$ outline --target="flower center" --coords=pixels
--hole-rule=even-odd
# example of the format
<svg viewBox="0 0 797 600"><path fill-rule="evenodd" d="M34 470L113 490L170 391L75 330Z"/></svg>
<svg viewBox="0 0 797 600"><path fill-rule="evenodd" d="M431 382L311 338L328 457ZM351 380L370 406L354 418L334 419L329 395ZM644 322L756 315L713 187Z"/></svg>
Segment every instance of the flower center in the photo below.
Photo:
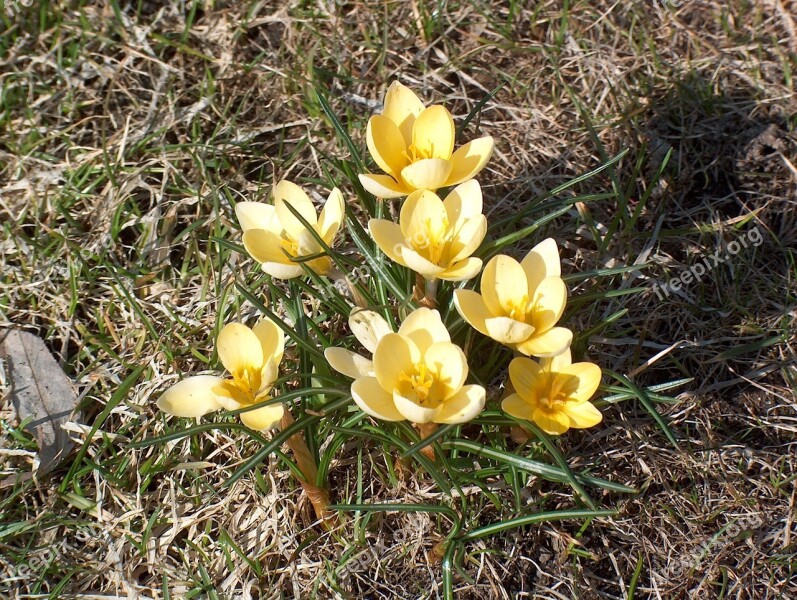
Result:
<svg viewBox="0 0 797 600"><path fill-rule="evenodd" d="M246 368L232 374L234 387L240 392L243 397L245 402L250 404L254 403L257 395L261 388L262 383L260 370Z"/></svg>
<svg viewBox="0 0 797 600"><path fill-rule="evenodd" d="M414 372L408 373L403 371L399 376L399 381L408 385L419 404L424 405L429 399L429 393L436 380L435 374L430 371L425 363L415 364ZM401 394L406 396L407 394Z"/></svg>
<svg viewBox="0 0 797 600"><path fill-rule="evenodd" d="M298 253L299 245L297 241L290 239L284 236L281 240L281 248L291 256L296 257Z"/></svg>
<svg viewBox="0 0 797 600"><path fill-rule="evenodd" d="M564 406L566 401L566 395L560 392L555 394L551 393L548 395L541 398L540 402L549 409L554 410L560 410Z"/></svg>
<svg viewBox="0 0 797 600"><path fill-rule="evenodd" d="M404 152L402 152L403 157L407 159L410 164L425 159L434 158L434 149L432 144L427 148L421 149L417 148L415 144L410 144Z"/></svg>
<svg viewBox="0 0 797 600"><path fill-rule="evenodd" d="M439 264L449 245L449 223L448 219L444 217L441 221L434 223L431 218L424 220L421 230L415 233L410 241L413 249L433 263Z"/></svg>
<svg viewBox="0 0 797 600"><path fill-rule="evenodd" d="M526 293L518 299L512 299L507 302L507 316L519 322L525 322L529 301L528 295Z"/></svg>

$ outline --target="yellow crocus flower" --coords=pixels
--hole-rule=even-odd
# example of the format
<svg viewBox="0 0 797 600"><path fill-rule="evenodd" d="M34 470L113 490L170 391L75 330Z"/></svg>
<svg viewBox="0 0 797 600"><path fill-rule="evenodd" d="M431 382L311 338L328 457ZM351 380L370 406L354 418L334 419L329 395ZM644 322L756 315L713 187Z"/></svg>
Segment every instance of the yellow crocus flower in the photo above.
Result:
<svg viewBox="0 0 797 600"><path fill-rule="evenodd" d="M467 360L461 349L450 342L450 336L437 311L426 308L420 308L411 313L400 326L398 333L388 333L381 338L375 349L373 359L373 375L360 377L353 382L351 388L353 399L362 410L373 417L388 421L408 420L418 424L434 423L445 424L463 423L472 419L483 410L485 402L485 389L478 385L464 385L468 372Z"/></svg>
<svg viewBox="0 0 797 600"><path fill-rule="evenodd" d="M457 281L467 280L477 275L482 266L482 260L470 256L480 245L487 231L487 221L482 212L482 192L477 180L470 180L453 189L443 202L433 191L419 190L410 194L402 206L398 224L383 219L370 219L369 230L376 243L385 254L394 261L413 270L429 280L438 279Z"/></svg>
<svg viewBox="0 0 797 600"><path fill-rule="evenodd" d="M375 162L388 175L361 174L359 178L364 188L376 196L383 198L399 198L421 189L436 190L442 187L452 186L473 178L483 169L492 154L494 142L491 136L482 137L465 144L455 151L455 127L451 113L441 105L425 106L415 93L397 81L388 88L382 113L371 117L368 122L366 136L368 149Z"/></svg>
<svg viewBox="0 0 797 600"><path fill-rule="evenodd" d="M243 231L243 243L248 253L261 264L265 272L278 279L291 279L304 274L304 269L297 259L323 253L323 248L297 217L287 208L289 203L308 223L330 248L344 218L345 204L339 188L333 188L319 216L306 193L296 184L283 180L276 185L273 191L274 205L258 202L238 202L235 210ZM326 275L332 267L331 259L325 255L305 262L308 267L319 275Z"/></svg>
<svg viewBox="0 0 797 600"><path fill-rule="evenodd" d="M602 414L589 400L598 388L601 378L601 370L597 365L586 362L572 364L569 349L555 357L541 360L539 365L533 360L523 357L514 358L509 367L509 375L516 392L503 400L502 407L505 412L516 418L532 421L548 434L562 434L570 428L588 428L601 422Z"/></svg>
<svg viewBox="0 0 797 600"><path fill-rule="evenodd" d="M240 323L232 323L225 326L217 338L217 348L220 360L230 374L229 378L207 375L192 376L182 380L163 393L157 402L157 406L163 411L174 416L196 418L220 409L235 410L260 403L268 399L273 381L277 378L279 365L284 352L284 333L270 319L263 319L252 329ZM240 413L240 418L245 425L258 431L268 429L279 423L284 410L282 405L270 405Z"/></svg>
<svg viewBox="0 0 797 600"><path fill-rule="evenodd" d="M566 285L562 279L558 250L555 241L549 238L534 247L520 263L508 256L498 254L488 262L482 274L480 285L481 295L471 290L456 290L454 301L459 314L475 329L501 343L516 349L523 354L541 357L555 356L568 348L572 339L572 332L565 328L555 326L564 311L567 295Z"/></svg>

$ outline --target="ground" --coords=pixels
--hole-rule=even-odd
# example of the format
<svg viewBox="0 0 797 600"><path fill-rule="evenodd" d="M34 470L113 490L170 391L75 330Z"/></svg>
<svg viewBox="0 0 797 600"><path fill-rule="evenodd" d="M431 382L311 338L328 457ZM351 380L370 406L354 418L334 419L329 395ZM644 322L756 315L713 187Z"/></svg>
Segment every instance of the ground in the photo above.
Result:
<svg viewBox="0 0 797 600"><path fill-rule="evenodd" d="M221 487L261 446L238 431L215 429L158 445L130 446L174 429L153 405L159 393L185 373L211 369L213 332L232 317L251 319L258 311L235 293L252 264L234 245L241 243L232 205L242 199L264 199L273 183L286 177L322 191L326 166L350 158L316 96L324 96L360 150L364 148L364 125L396 78L417 91L427 102L445 103L460 124L480 100L499 87L464 133L495 136L496 153L481 177L488 219L501 219L626 150L610 168L558 194L573 205L544 229L560 243L565 274L637 264L612 276L570 280L569 324L592 335L580 342L588 358L644 387L680 382L653 400L674 441L638 399L620 400L604 389L602 426L557 441L570 466L637 489L635 494L607 492L594 499L617 516L534 524L467 544L463 572L455 571L455 598L796 598L797 399L797 105L793 79L797 49L794 8L786 1L473 2L262 2L39 2L6 0L0 43L0 245L0 323L39 335L78 387L84 426L71 432L80 450L46 478L30 478L36 447L13 413L7 369L1 369L0 546L3 597L112 598L442 598L439 544L448 525L442 513L358 513L333 533L317 526L298 486L274 454L227 487ZM442 493L422 471L395 474L378 446L349 441L340 446L329 469L333 502L439 503ZM577 505L572 488L531 478L522 488L523 514ZM501 516L475 486L464 490L483 525ZM513 498L501 478L493 486L497 499ZM682 276L700 262L707 271L689 282ZM541 236L537 233L514 248L518 256ZM677 289L660 287L675 277L684 283Z"/></svg>

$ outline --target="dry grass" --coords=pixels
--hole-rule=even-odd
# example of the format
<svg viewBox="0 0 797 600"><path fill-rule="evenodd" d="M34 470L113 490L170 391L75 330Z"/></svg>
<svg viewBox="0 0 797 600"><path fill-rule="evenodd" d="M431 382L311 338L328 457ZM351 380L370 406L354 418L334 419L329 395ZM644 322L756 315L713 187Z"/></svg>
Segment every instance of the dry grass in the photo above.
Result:
<svg viewBox="0 0 797 600"><path fill-rule="evenodd" d="M648 291L571 305L573 328L588 329L622 308L629 312L589 340L591 358L645 386L693 376L673 405L658 404L685 451L675 451L642 407L626 402L604 406L604 426L565 438L563 448L573 465L641 489L639 495L605 497L621 514L589 524L550 523L469 545L465 577L455 581L456 598L797 598L795 524L797 417L797 136L793 74L797 44L793 11L785 0L723 3L699 0L664 6L655 0L613 3L433 2L228 2L159 3L142 0L130 3L41 3L12 17L0 43L0 222L0 320L42 335L84 397L84 422L99 428L85 445L87 457L67 474L68 465L46 481L17 481L31 469L34 446L21 432L3 393L0 459L0 563L7 597L432 598L440 595L439 518L423 514L360 516L335 534L317 530L294 482L275 457L226 490L220 486L257 448L232 431L217 430L160 447L130 450L128 441L162 434L165 424L152 399L184 372L209 369L212 330L235 316L252 316L253 306L230 297L244 258L213 239L237 239L231 201L264 198L273 182L283 178L318 180L327 157L347 157L321 112L314 91L322 91L358 141L388 82L397 77L462 118L486 92L505 84L471 129L496 136L497 151L482 179L490 219L513 214L519 205L629 148L619 167L577 186L581 195L617 190L617 200L583 203L548 227L561 243L568 272L637 263L640 271L571 286L572 296L665 282L757 226L765 238L664 301ZM348 443L337 454L330 476L334 500L422 502L440 497L423 477L394 478L378 451ZM570 506L573 500L569 487L535 483L524 490L528 506ZM669 151L670 159L644 205L639 204ZM116 393L138 364L145 372ZM478 517L489 523L493 509L486 503ZM38 565L21 575L19 564Z"/></svg>

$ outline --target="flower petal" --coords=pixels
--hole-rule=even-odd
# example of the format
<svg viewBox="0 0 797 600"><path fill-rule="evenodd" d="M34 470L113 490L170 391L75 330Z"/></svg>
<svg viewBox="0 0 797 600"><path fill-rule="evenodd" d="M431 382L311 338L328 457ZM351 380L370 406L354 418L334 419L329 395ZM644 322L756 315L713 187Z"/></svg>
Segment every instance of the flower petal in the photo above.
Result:
<svg viewBox="0 0 797 600"><path fill-rule="evenodd" d="M429 158L417 161L409 165L402 170L401 176L408 186L416 190L425 189L434 191L444 185L452 169L452 164L447 160L439 158Z"/></svg>
<svg viewBox="0 0 797 600"><path fill-rule="evenodd" d="M412 142L412 131L415 120L425 108L423 103L413 91L399 82L395 80L389 88L386 94L382 114L398 126L405 140L406 145L409 146Z"/></svg>
<svg viewBox="0 0 797 600"><path fill-rule="evenodd" d="M538 390L539 386L544 383L542 375L542 368L533 360L523 357L516 357L510 362L509 369L510 380L517 393L527 402L531 403L535 402L539 395ZM530 414L521 418L530 418Z"/></svg>
<svg viewBox="0 0 797 600"><path fill-rule="evenodd" d="M251 229L243 232L243 243L248 253L259 263L273 262L285 264L292 264L289 257L282 249L282 240L278 235L271 231L260 229Z"/></svg>
<svg viewBox="0 0 797 600"><path fill-rule="evenodd" d="M374 376L373 361L346 349L335 347L329 347L324 350L324 356L331 367L336 371L348 377L355 379L363 377L370 377Z"/></svg>
<svg viewBox="0 0 797 600"><path fill-rule="evenodd" d="M452 156L455 140L456 131L452 115L443 105L434 105L424 109L416 119L412 129L412 142L417 153L427 158L434 158L448 160Z"/></svg>
<svg viewBox="0 0 797 600"><path fill-rule="evenodd" d="M424 407L403 396L396 391L393 391L393 401L398 411L402 414L404 418L414 423L422 424L431 422L435 416L437 409Z"/></svg>
<svg viewBox="0 0 797 600"><path fill-rule="evenodd" d="M532 420L532 405L521 397L519 394L515 393L506 397L502 402L501 407L503 411L512 416L519 419Z"/></svg>
<svg viewBox="0 0 797 600"><path fill-rule="evenodd" d="M468 422L480 414L485 406L486 396L486 391L482 386L476 385L469 385L461 388L458 393L448 399L439 407L433 420L437 423L448 424L456 424Z"/></svg>
<svg viewBox="0 0 797 600"><path fill-rule="evenodd" d="M470 257L453 264L443 272L437 275L438 278L449 281L464 281L476 277L481 270L483 264L481 259Z"/></svg>
<svg viewBox="0 0 797 600"><path fill-rule="evenodd" d="M555 327L539 335L534 335L524 342L518 344L517 350L524 354L543 358L554 356L563 352L568 348L572 340L573 335L571 331L562 327Z"/></svg>
<svg viewBox="0 0 797 600"><path fill-rule="evenodd" d="M317 230L320 236L328 246L331 246L336 235L344 219L345 211L345 204L343 196L340 190L337 187L332 190L319 215L317 226Z"/></svg>
<svg viewBox="0 0 797 600"><path fill-rule="evenodd" d="M273 358L277 364L280 362L284 353L285 338L283 330L278 327L275 323L268 318L264 318L255 325L252 330L259 340L261 344L263 355L266 359Z"/></svg>
<svg viewBox="0 0 797 600"><path fill-rule="evenodd" d="M581 429L592 427L602 421L602 414L591 402L585 402L577 405L566 405L564 411L570 420L570 426L574 428Z"/></svg>
<svg viewBox="0 0 797 600"><path fill-rule="evenodd" d="M405 238L399 225L390 221L381 219L370 219L368 225L369 232L377 245L384 254L396 263L406 266L400 251L407 247Z"/></svg>
<svg viewBox="0 0 797 600"><path fill-rule="evenodd" d="M391 394L384 390L380 385L375 377L364 377L355 380L352 384L351 389L352 397L359 408L371 416L386 421L401 421L406 418L397 410Z"/></svg>
<svg viewBox="0 0 797 600"><path fill-rule="evenodd" d="M503 344L510 345L517 344L526 340L533 334L534 330L533 326L518 321L508 317L492 317L485 320L485 325L487 329L489 337Z"/></svg>
<svg viewBox="0 0 797 600"><path fill-rule="evenodd" d="M477 180L471 179L459 185L448 194L443 202L445 208L448 215L448 219L452 230L456 231L461 228L466 221L482 214L483 208L483 197L480 185Z"/></svg>
<svg viewBox="0 0 797 600"><path fill-rule="evenodd" d="M450 158L453 168L446 183L447 186L456 185L473 178L485 167L492 154L494 145L493 139L490 135L472 141L462 146L454 152Z"/></svg>
<svg viewBox="0 0 797 600"><path fill-rule="evenodd" d="M373 359L375 376L382 388L389 391L395 389L399 383L401 374L405 372L411 372L414 364L418 363L422 356L413 342L404 336L390 332L382 338L375 351Z"/></svg>
<svg viewBox="0 0 797 600"><path fill-rule="evenodd" d="M388 175L366 174L361 174L357 176L365 190L377 197L386 199L403 197L409 194L412 190L399 183L392 177Z"/></svg>
<svg viewBox="0 0 797 600"><path fill-rule="evenodd" d="M284 407L280 404L275 404L254 409L239 413L240 420L248 427L257 431L264 431L270 429L279 424L284 412Z"/></svg>
<svg viewBox="0 0 797 600"><path fill-rule="evenodd" d="M454 291L454 303L457 310L462 318L478 331L485 335L489 335L486 325L486 319L493 316L484 302L482 296L473 290L458 289Z"/></svg>
<svg viewBox="0 0 797 600"><path fill-rule="evenodd" d="M287 207L288 203L312 226L316 226L318 217L315 208L310 199L301 187L287 180L282 180L275 187L273 191L274 205L281 224L291 238L298 239L302 232L306 231L305 227Z"/></svg>
<svg viewBox="0 0 797 600"><path fill-rule="evenodd" d="M438 380L446 389L434 389L438 386L433 385L429 394L433 397L442 392L444 398L449 398L458 392L462 387L468 375L468 364L463 351L453 343L447 342L438 342L429 346L424 355L423 360L430 371L437 373Z"/></svg>
<svg viewBox="0 0 797 600"><path fill-rule="evenodd" d="M532 298L540 282L547 277L557 276L561 276L561 264L558 249L554 238L548 238L531 249L521 262L528 281L529 297Z"/></svg>
<svg viewBox="0 0 797 600"><path fill-rule="evenodd" d="M560 371L566 367L568 367L573 363L569 346L566 350L559 354L550 357L540 358L539 363L541 368L550 372L553 371Z"/></svg>
<svg viewBox="0 0 797 600"><path fill-rule="evenodd" d="M213 388L223 383L224 379L220 377L208 375L198 375L181 380L163 393L157 401L158 408L168 414L179 417L197 418L222 408L217 396L213 391Z"/></svg>
<svg viewBox="0 0 797 600"><path fill-rule="evenodd" d="M293 263L287 264L275 262L264 262L261 266L262 270L276 279L281 279L286 280L301 276L305 273L301 265Z"/></svg>
<svg viewBox="0 0 797 600"><path fill-rule="evenodd" d="M380 115L373 115L367 123L366 135L367 147L373 159L384 172L396 178L400 175L401 171L409 162L407 155L407 145L399 128L390 118Z"/></svg>
<svg viewBox="0 0 797 600"><path fill-rule="evenodd" d="M444 272L445 268L434 264L422 256L416 251L405 246L400 247L402 261L395 261L405 265L413 271L420 274L426 279L434 279Z"/></svg>
<svg viewBox="0 0 797 600"><path fill-rule="evenodd" d="M369 352L373 353L381 339L386 335L393 332L387 321L374 310L354 308L350 314L348 322L351 330L357 339Z"/></svg>
<svg viewBox="0 0 797 600"><path fill-rule="evenodd" d="M423 307L417 309L408 315L399 328L398 334L406 337L412 340L419 351L422 357L431 345L440 342L450 342L450 335L442 321L439 312L428 308Z"/></svg>
<svg viewBox="0 0 797 600"><path fill-rule="evenodd" d="M236 215L243 231L245 232L251 229L270 229L275 212L275 206L261 202L238 202L235 207Z"/></svg>
<svg viewBox="0 0 797 600"><path fill-rule="evenodd" d="M560 276L552 276L542 280L536 288L532 301L533 308L529 317L536 330L541 333L550 329L559 321L564 311L567 300L567 288Z"/></svg>
<svg viewBox="0 0 797 600"><path fill-rule="evenodd" d="M443 203L435 193L426 189L416 191L409 195L402 206L399 217L400 226L404 237L416 247L428 243L428 235L433 227L444 227L447 216Z"/></svg>
<svg viewBox="0 0 797 600"><path fill-rule="evenodd" d="M471 218L464 222L460 228L454 232L454 238L451 243L450 252L452 262L461 260L471 255L481 244L487 232L487 221L485 215L478 215L475 217Z"/></svg>
<svg viewBox="0 0 797 600"><path fill-rule="evenodd" d="M219 357L225 368L236 378L248 369L259 372L265 364L265 358L260 340L250 328L240 323L229 323L223 327L218 337L216 344Z"/></svg>
<svg viewBox="0 0 797 600"><path fill-rule="evenodd" d="M600 384L602 374L600 369L597 365L587 362L579 362L563 368L557 373L557 377L568 376L572 378L572 381L562 388L569 398L573 403L586 402L594 395Z"/></svg>
<svg viewBox="0 0 797 600"><path fill-rule="evenodd" d="M485 304L494 316L508 316L513 308L524 310L529 299L527 295L527 284L525 274L519 263L511 257L504 255L497 255L488 262L483 271L480 288Z"/></svg>
<svg viewBox="0 0 797 600"><path fill-rule="evenodd" d="M542 430L551 435L558 435L566 432L570 427L570 419L562 410L551 410L540 408L536 408L532 414L532 419Z"/></svg>

